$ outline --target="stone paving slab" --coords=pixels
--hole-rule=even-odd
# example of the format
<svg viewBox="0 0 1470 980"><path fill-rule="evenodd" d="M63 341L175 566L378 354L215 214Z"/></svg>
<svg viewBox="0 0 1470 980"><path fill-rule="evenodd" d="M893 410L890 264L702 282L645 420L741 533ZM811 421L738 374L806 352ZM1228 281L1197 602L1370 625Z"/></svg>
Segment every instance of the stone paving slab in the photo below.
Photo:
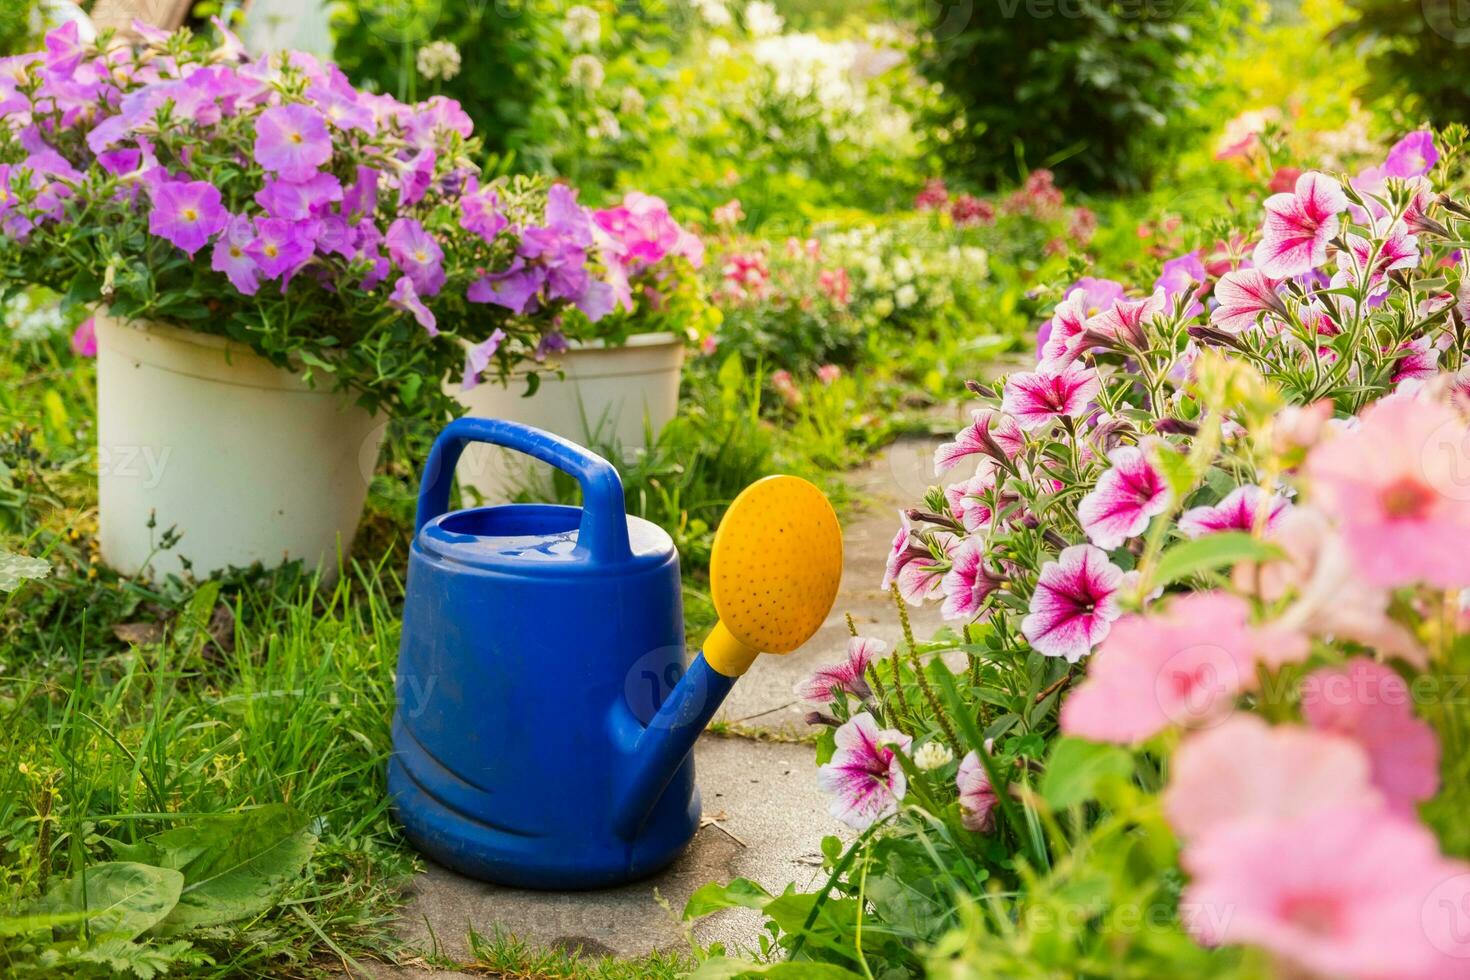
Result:
<svg viewBox="0 0 1470 980"><path fill-rule="evenodd" d="M534 946L582 949L585 953L636 956L654 951L688 948L683 925L677 918L691 894L706 883L745 876L778 893L789 882L812 887L820 873L820 838L847 831L826 813L827 800L817 785L813 747L803 744L763 742L706 735L696 746L696 767L706 821L687 851L666 870L643 882L595 892L540 892L503 887L469 879L433 864L413 881L411 903L402 916L400 936L419 950L432 951L436 940L439 953L459 962L468 960L468 928L489 936L497 926ZM731 948L752 946L762 921L754 910L737 909L719 912L696 924L692 935L703 944L721 940ZM667 912L656 900L655 889L673 909ZM384 967L384 977L403 975Z"/></svg>

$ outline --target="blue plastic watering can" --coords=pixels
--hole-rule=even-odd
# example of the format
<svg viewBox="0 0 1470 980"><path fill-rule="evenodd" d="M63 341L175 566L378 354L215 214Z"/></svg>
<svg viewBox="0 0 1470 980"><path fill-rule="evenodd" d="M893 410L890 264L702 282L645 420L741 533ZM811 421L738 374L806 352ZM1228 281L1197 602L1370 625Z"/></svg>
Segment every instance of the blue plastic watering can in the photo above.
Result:
<svg viewBox="0 0 1470 980"><path fill-rule="evenodd" d="M841 574L841 535L833 509L816 487L794 477L772 477L752 485L732 504L717 532L711 566L711 593L721 620L686 671L679 560L671 538L653 523L626 515L621 480L609 462L561 437L503 420L462 418L447 425L432 448L423 477L409 564L388 785L396 815L413 845L444 865L477 878L524 887L558 889L601 888L645 876L673 861L697 831L701 812L691 748L735 682L761 652L791 652L815 632L830 610ZM519 504L448 511L450 484L462 450L474 440L526 453L577 478L584 506Z"/></svg>

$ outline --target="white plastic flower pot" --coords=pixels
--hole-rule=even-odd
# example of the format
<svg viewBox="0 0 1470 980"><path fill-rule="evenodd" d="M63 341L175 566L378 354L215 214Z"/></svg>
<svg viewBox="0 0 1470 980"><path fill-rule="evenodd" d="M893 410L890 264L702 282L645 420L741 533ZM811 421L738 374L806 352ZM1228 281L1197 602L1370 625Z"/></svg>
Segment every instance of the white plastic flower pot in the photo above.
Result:
<svg viewBox="0 0 1470 980"><path fill-rule="evenodd" d="M676 413L685 344L675 334L665 332L630 336L624 345L607 346L598 341L574 345L539 371L541 384L533 397L523 397L529 388L524 374L512 375L508 385L490 379L466 392L455 382L447 387L472 416L505 419L536 426L583 445L616 448L625 453L646 448L649 429L656 436ZM461 488L474 490L489 503L504 502L523 489L544 487L551 471L545 465L495 447L474 444L466 449L456 472ZM564 371L564 377L556 376L557 363Z"/></svg>
<svg viewBox="0 0 1470 980"><path fill-rule="evenodd" d="M219 337L155 324L129 325L100 314L96 317L97 339L99 519L102 561L121 573L155 578L182 571L186 559L197 577L258 562L270 568L298 558L332 578L352 544L386 427L345 394L311 386L242 346ZM174 548L159 552L158 542L171 527L180 537Z"/></svg>

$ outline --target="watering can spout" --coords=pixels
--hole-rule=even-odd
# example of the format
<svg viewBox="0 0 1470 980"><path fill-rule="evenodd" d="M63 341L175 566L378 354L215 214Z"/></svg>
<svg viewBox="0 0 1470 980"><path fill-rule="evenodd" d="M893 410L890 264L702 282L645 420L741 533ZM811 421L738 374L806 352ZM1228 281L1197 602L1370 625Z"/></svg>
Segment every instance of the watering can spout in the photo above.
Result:
<svg viewBox="0 0 1470 980"><path fill-rule="evenodd" d="M816 486L792 476L771 476L752 485L738 496L721 522L711 555L710 592L719 619L687 672L636 739L628 774L615 799L614 827L627 840L636 835L733 686L763 651L782 654L796 650L823 624L835 599L842 567L841 531L830 503Z"/></svg>
<svg viewBox="0 0 1470 980"><path fill-rule="evenodd" d="M615 803L614 827L622 837L633 839L741 674L752 664L760 652L739 641L722 623L717 623L701 652L637 739L632 752L631 767Z"/></svg>

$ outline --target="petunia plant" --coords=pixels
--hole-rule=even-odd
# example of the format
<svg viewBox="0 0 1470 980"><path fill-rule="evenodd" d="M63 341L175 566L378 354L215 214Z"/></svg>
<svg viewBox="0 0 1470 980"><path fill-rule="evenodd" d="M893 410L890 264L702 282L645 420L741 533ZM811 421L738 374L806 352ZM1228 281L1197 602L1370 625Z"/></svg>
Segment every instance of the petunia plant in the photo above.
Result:
<svg viewBox="0 0 1470 980"><path fill-rule="evenodd" d="M864 834L828 854L836 894L856 902L857 939L816 911L780 937L789 954L857 965L869 936L887 937L883 956L905 975L1104 975L1124 963L1138 975L1305 976L1460 976L1470 953L1470 797L1463 684L1470 644L1463 597L1470 586L1470 387L1467 382L1470 210L1453 188L1462 132L1411 135L1377 168L1350 178L1310 170L1265 202L1262 223L1213 274L1195 253L1169 261L1145 290L1088 278L1065 291L1044 330L1036 367L972 389L979 401L970 424L935 452L940 484L904 516L882 579L900 605L936 602L955 630L921 643L907 627L898 650L855 636L846 662L820 671L796 692L811 704L833 814Z"/></svg>
<svg viewBox="0 0 1470 980"><path fill-rule="evenodd" d="M600 213L582 206L572 188L529 179L486 179L474 161L478 148L469 118L454 101L438 96L414 105L354 88L340 70L297 51L254 60L222 26L220 45L206 48L184 30L170 35L138 24L136 45L105 35L88 44L70 23L46 36L45 51L0 60L0 281L48 285L75 303L98 304L120 319L158 321L234 338L282 366L354 391L365 405L404 413L442 405L441 384L450 377L472 386L486 373L501 375L574 339L626 334L674 296L695 316L702 315L695 269L703 251L654 198Z"/></svg>

